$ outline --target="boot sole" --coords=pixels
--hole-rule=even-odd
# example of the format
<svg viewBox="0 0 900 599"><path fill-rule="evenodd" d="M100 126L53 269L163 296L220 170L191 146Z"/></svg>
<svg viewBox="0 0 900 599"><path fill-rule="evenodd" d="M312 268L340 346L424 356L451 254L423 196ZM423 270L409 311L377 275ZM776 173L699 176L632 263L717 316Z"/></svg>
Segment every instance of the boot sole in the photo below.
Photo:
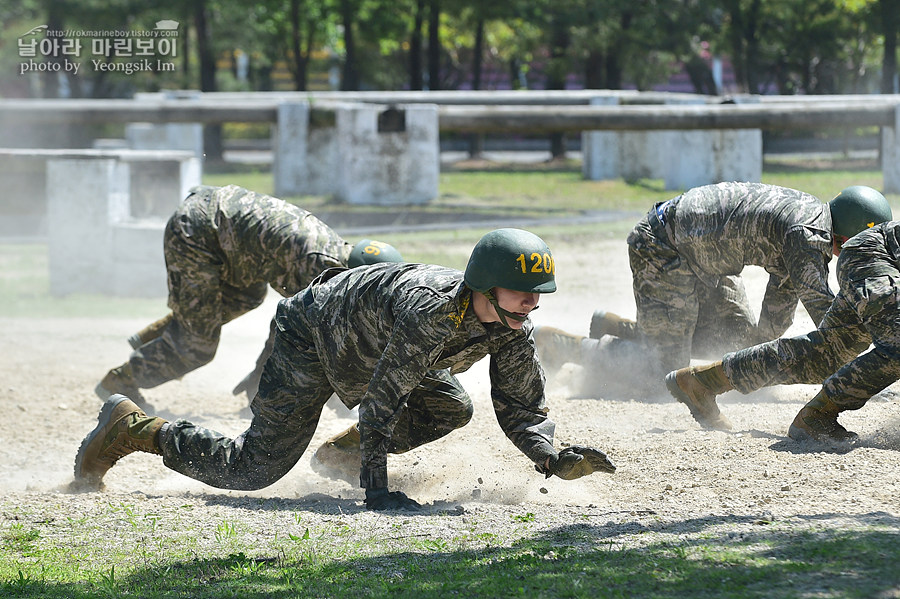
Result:
<svg viewBox="0 0 900 599"><path fill-rule="evenodd" d="M800 443L821 445L819 446L834 448L850 448L856 444L859 440L858 434L846 439L838 439L830 437L817 437L810 433L805 429L798 426L792 423L789 427L788 432L788 437Z"/></svg>
<svg viewBox="0 0 900 599"><path fill-rule="evenodd" d="M109 397L104 403L98 415L98 424L83 440L76 455L74 467L75 484L97 488L102 487L102 476L86 475L81 471L86 459L96 459L97 450L91 448L92 443L96 440L98 436L109 423L111 416L118 405L124 401L130 401L124 395L117 394Z"/></svg>
<svg viewBox="0 0 900 599"><path fill-rule="evenodd" d="M731 431L732 426L728 420L721 416L716 422L711 421L700 414L696 406L689 396L683 391L677 383L675 370L665 376L665 384L670 394L679 402L687 406L693 418L697 422L704 428L708 430Z"/></svg>

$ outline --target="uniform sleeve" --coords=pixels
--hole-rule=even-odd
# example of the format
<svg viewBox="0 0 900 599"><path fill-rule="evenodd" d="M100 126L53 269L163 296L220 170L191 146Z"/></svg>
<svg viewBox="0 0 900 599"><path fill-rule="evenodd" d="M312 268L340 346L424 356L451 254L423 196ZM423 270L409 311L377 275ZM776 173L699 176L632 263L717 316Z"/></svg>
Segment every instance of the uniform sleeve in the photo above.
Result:
<svg viewBox="0 0 900 599"><path fill-rule="evenodd" d="M798 295L791 282L790 278L782 278L775 274L770 274L763 300L757 328L757 343L763 343L780 337L792 324L798 301Z"/></svg>
<svg viewBox="0 0 900 599"><path fill-rule="evenodd" d="M536 464L543 464L547 457L556 453L553 447L555 425L547 416L548 409L545 404L544 387L545 382L543 372L536 357L533 340L523 334L513 336L492 355L490 362L491 397L499 425L506 435L518 449Z"/></svg>
<svg viewBox="0 0 900 599"><path fill-rule="evenodd" d="M848 409L859 409L871 397L900 379L900 337L897 332L900 328L900 294L897 276L882 275L842 284L842 288L856 305L858 320L871 337L873 347L843 366L822 384L828 396L837 399Z"/></svg>
<svg viewBox="0 0 900 599"><path fill-rule="evenodd" d="M423 317L421 312L409 310L395 322L390 338L375 368L367 389L360 402L359 426L361 437L362 460L361 481L363 488L387 488L387 449L400 410L405 405L409 395L422 380L440 353L447 335L447 328L436 322L434 317Z"/></svg>
<svg viewBox="0 0 900 599"><path fill-rule="evenodd" d="M791 228L786 236L783 253L785 266L792 285L799 299L816 325L820 323L834 298L834 294L828 285L828 265L831 255L831 237L823 231L801 226Z"/></svg>

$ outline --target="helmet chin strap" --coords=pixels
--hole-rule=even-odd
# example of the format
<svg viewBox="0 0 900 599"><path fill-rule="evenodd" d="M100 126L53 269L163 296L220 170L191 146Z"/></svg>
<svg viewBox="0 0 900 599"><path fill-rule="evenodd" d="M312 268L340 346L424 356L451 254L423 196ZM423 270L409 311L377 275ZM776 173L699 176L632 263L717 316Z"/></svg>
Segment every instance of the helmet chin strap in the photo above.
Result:
<svg viewBox="0 0 900 599"><path fill-rule="evenodd" d="M489 290L482 293L488 300L494 308L502 324L508 328L512 328L509 324L507 318L510 318L518 322L522 322L526 320L528 316L522 316L506 310L500 307L497 301L492 289ZM532 311L536 310L539 306L535 306Z"/></svg>

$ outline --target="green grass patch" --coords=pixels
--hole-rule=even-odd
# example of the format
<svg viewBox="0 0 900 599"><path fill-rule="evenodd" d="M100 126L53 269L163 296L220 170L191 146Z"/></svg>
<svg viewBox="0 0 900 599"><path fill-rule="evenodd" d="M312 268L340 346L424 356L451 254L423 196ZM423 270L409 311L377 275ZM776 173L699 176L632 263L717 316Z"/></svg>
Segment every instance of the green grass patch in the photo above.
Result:
<svg viewBox="0 0 900 599"><path fill-rule="evenodd" d="M217 550L206 551L176 538L162 542L147 534L146 524L126 530L93 530L96 538L116 541L83 543L85 530L71 538L30 534L23 544L22 530L4 529L0 549L0 597L82 598L87 597L197 598L360 597L420 598L453 596L550 598L565 597L580 598L683 597L687 598L894 597L900 584L900 571L896 567L900 535L895 528L817 529L768 524L739 534L718 532L710 521L701 539L660 535L660 540L642 544L610 527L576 524L534 533L502 545L466 539L355 537L344 536L339 528L261 539L259 535L237 534Z"/></svg>

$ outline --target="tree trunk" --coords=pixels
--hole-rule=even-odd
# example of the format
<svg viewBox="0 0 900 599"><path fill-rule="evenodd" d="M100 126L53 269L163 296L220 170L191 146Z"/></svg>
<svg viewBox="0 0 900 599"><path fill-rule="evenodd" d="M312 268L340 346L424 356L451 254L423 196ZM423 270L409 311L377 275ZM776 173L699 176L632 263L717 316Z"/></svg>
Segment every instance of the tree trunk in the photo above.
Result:
<svg viewBox="0 0 900 599"><path fill-rule="evenodd" d="M554 20L551 25L552 29L547 80L546 86L548 90L565 90L568 63L566 56L570 40L568 29L558 21ZM565 157L566 151L566 138L564 132L550 134L551 155L553 159L561 159Z"/></svg>
<svg viewBox="0 0 900 599"><path fill-rule="evenodd" d="M882 72L881 92L887 94L899 93L895 84L895 80L897 73L897 58L898 30L900 30L900 0L880 0L879 4L881 11L884 40L884 52Z"/></svg>
<svg viewBox="0 0 900 599"><path fill-rule="evenodd" d="M605 89L605 84L604 69L603 67L605 58L604 53L600 48L592 48L588 50L585 62L585 89Z"/></svg>
<svg viewBox="0 0 900 599"><path fill-rule="evenodd" d="M294 87L296 91L305 91L307 86L307 63L306 56L303 52L303 34L301 26L301 11L303 0L290 0L291 30L291 48L293 64L291 70L294 80Z"/></svg>
<svg viewBox="0 0 900 599"><path fill-rule="evenodd" d="M356 63L355 39L353 31L355 13L353 4L351 0L341 0L341 18L344 30L345 59L343 67L341 86L341 91L355 91L359 89L359 76Z"/></svg>
<svg viewBox="0 0 900 599"><path fill-rule="evenodd" d="M197 36L197 47L199 60L200 78L200 89L204 92L213 92L217 90L215 81L216 67L215 58L212 52L205 0L196 0L194 17ZM206 161L221 161L223 154L221 125L206 125L204 129L204 153Z"/></svg>
<svg viewBox="0 0 900 599"><path fill-rule="evenodd" d="M472 89L477 90L481 89L482 63L485 21L483 17L479 17L476 26L472 63ZM469 146L469 156L472 158L480 157L483 153L484 149L484 135L480 134L473 134L469 136L468 144Z"/></svg>
<svg viewBox="0 0 900 599"><path fill-rule="evenodd" d="M423 42L422 29L424 22L425 0L416 0L416 4L413 28L410 41L409 70L410 89L416 91L421 91L423 88L423 69L422 64Z"/></svg>
<svg viewBox="0 0 900 599"><path fill-rule="evenodd" d="M476 27L472 63L472 88L476 90L481 89L482 65L484 34L485 22L483 17L479 17Z"/></svg>
<svg viewBox="0 0 900 599"><path fill-rule="evenodd" d="M439 34L440 14L440 0L430 0L429 5L428 40L428 84L429 90L435 91L441 89L440 76L440 38Z"/></svg>

